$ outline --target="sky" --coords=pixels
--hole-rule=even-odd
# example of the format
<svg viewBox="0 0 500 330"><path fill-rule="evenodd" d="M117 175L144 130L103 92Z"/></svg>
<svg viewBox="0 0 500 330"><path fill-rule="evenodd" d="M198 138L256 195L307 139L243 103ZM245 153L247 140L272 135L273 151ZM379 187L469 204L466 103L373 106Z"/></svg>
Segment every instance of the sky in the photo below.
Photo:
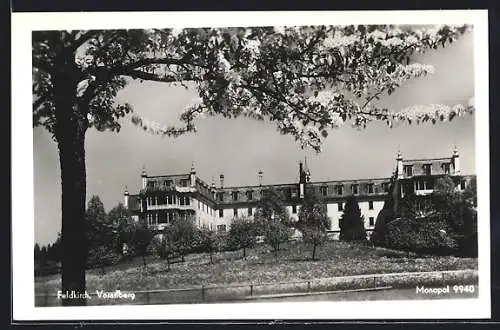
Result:
<svg viewBox="0 0 500 330"><path fill-rule="evenodd" d="M200 119L197 123L197 132L176 138L154 136L133 125L128 117L121 120L121 133L101 132L91 129L86 134L87 200L93 195L99 195L107 211L122 201L125 185L131 194L137 193L141 183L141 171L144 166L149 175L188 173L193 162L199 177L208 183L224 174L226 186L258 184L258 171L263 170L263 184L298 182L298 163L306 157L312 181L389 177L395 166L395 159L399 148L404 158L450 157L455 144L460 152L462 174L475 174L474 114L447 122L418 125L401 124L390 129L385 123L371 122L366 129L354 129L347 124L340 128L331 130L322 147L320 155L311 150L302 150L292 137L279 134L274 123L258 121L249 118L227 119L216 117ZM394 93L380 100L391 109L398 110L412 105L437 103L452 105L458 103L466 104L474 94L473 41L472 32L445 48L431 51L416 58L418 62L435 66L435 74L406 83ZM54 242L61 227L61 182L57 145L43 128L34 128L34 144L35 242L44 245ZM193 91L152 82L133 82L119 93L117 100L130 103L137 113L163 124L177 124L179 115L195 95Z"/></svg>

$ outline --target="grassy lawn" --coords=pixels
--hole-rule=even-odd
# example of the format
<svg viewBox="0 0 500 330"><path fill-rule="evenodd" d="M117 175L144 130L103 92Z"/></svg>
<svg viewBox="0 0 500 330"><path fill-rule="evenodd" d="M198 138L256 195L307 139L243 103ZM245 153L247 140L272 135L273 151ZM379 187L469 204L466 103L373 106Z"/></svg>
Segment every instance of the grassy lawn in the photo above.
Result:
<svg viewBox="0 0 500 330"><path fill-rule="evenodd" d="M208 254L192 254L187 256L185 262L171 265L172 270L168 271L166 261L149 257L147 269L142 266L142 260L138 258L129 263L125 263L107 268L106 274L102 275L99 270L87 271L87 290L116 290L129 291L198 287L202 285L218 285L252 283L274 283L342 276L378 273L409 272L472 269L477 269L477 258L441 257L421 257L403 252L336 241L330 241L319 249L319 261L310 261L311 248L298 242L292 242L283 246L277 263L273 254L267 246L260 246L248 251L246 260L242 259L242 251L217 253L214 257L214 264L210 264ZM37 293L49 292L54 293L60 290L60 275L35 278L35 289Z"/></svg>

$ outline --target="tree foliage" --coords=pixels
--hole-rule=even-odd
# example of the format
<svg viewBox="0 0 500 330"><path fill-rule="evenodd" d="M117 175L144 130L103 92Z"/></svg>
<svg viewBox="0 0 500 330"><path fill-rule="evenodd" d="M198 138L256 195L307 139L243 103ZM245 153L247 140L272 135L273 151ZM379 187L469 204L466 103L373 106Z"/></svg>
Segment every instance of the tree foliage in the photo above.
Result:
<svg viewBox="0 0 500 330"><path fill-rule="evenodd" d="M155 235L153 231L146 224L142 222L134 223L131 244L134 250L138 255L142 257L144 267L148 266L146 262L146 257L148 253L148 249L150 246Z"/></svg>
<svg viewBox="0 0 500 330"><path fill-rule="evenodd" d="M316 252L317 246L321 245L328 239L327 232L331 227L331 219L328 217L326 204L316 195L312 189L305 192L303 203L300 208L298 216L298 221L295 226L302 233L302 237L305 242L311 244L313 247L311 260L316 260Z"/></svg>
<svg viewBox="0 0 500 330"><path fill-rule="evenodd" d="M364 226L364 219L361 213L356 197L352 195L347 198L345 205L343 213L339 221L340 233L340 240L349 241L359 241L366 240L366 232Z"/></svg>
<svg viewBox="0 0 500 330"><path fill-rule="evenodd" d="M116 248L115 241L116 233L106 214L103 204L98 195L93 195L89 201L86 213L87 225L87 236L89 245L88 266L93 267L100 267L103 274L105 273L105 266L115 263L119 260L119 256L116 252Z"/></svg>
<svg viewBox="0 0 500 330"><path fill-rule="evenodd" d="M206 227L202 227L198 232L200 237L199 242L199 248L203 251L208 252L210 259L210 264L214 264L213 259L214 254L220 250L223 244L223 238L221 234L219 234L214 230L210 229Z"/></svg>
<svg viewBox="0 0 500 330"><path fill-rule="evenodd" d="M193 218L189 217L184 220L180 219L170 224L164 229L165 238L170 242L167 244L171 244L173 249L181 256L183 261L186 254L194 247L197 234L197 229L194 222Z"/></svg>
<svg viewBox="0 0 500 330"><path fill-rule="evenodd" d="M246 218L234 218L231 223L228 235L228 244L230 248L237 249L243 249L243 258L246 258L248 248L251 248L255 245L257 233L256 228L256 223L250 219Z"/></svg>
<svg viewBox="0 0 500 330"><path fill-rule="evenodd" d="M279 193L276 189L272 188L262 190L262 196L259 201L255 212L254 219L256 234L264 237L264 242L270 246L273 250L277 260L280 245L288 241L292 235L293 231L291 219Z"/></svg>

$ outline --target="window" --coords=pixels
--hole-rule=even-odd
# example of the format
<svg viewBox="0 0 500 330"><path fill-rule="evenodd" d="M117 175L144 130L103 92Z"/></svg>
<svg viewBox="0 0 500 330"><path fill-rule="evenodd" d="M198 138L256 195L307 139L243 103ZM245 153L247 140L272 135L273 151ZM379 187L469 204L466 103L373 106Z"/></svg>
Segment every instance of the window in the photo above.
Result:
<svg viewBox="0 0 500 330"><path fill-rule="evenodd" d="M253 191L249 190L246 194L247 194L247 199L249 200L253 200Z"/></svg>
<svg viewBox="0 0 500 330"><path fill-rule="evenodd" d="M423 166L424 174L427 175L431 175L431 164L424 164Z"/></svg>
<svg viewBox="0 0 500 330"><path fill-rule="evenodd" d="M250 217L253 213L253 211L252 207L248 207L248 214Z"/></svg>
<svg viewBox="0 0 500 330"><path fill-rule="evenodd" d="M172 185L172 180L165 180L164 182L164 186L168 187Z"/></svg>
<svg viewBox="0 0 500 330"><path fill-rule="evenodd" d="M338 211L343 211L343 204L344 203L340 202L336 205L338 206Z"/></svg>
<svg viewBox="0 0 500 330"><path fill-rule="evenodd" d="M369 226L374 226L374 217L369 217Z"/></svg>
<svg viewBox="0 0 500 330"><path fill-rule="evenodd" d="M328 192L327 186L323 186L319 189L321 190L321 194L324 196L326 196Z"/></svg>
<svg viewBox="0 0 500 330"><path fill-rule="evenodd" d="M219 209L219 217L222 218L223 216L223 209Z"/></svg>
<svg viewBox="0 0 500 330"><path fill-rule="evenodd" d="M238 210L239 209L235 208L233 210L233 216L236 217L238 216Z"/></svg>
<svg viewBox="0 0 500 330"><path fill-rule="evenodd" d="M147 188L154 188L154 182L147 182Z"/></svg>
<svg viewBox="0 0 500 330"><path fill-rule="evenodd" d="M182 196L180 197L179 198L180 203L179 201L179 203L181 206L185 205L185 201L183 196Z"/></svg>
<svg viewBox="0 0 500 330"><path fill-rule="evenodd" d="M405 176L412 176L413 174L413 166L411 165L406 165L405 164L404 169Z"/></svg>
<svg viewBox="0 0 500 330"><path fill-rule="evenodd" d="M388 192L389 188L389 184L387 182L383 182L381 185L382 189L384 192Z"/></svg>
<svg viewBox="0 0 500 330"><path fill-rule="evenodd" d="M198 206L199 211L201 208L201 204L199 200L198 200L197 204Z"/></svg>
<svg viewBox="0 0 500 330"><path fill-rule="evenodd" d="M185 205L190 205L190 200L189 196L186 196L185 199Z"/></svg>
<svg viewBox="0 0 500 330"><path fill-rule="evenodd" d="M450 174L450 163L444 163L443 166L443 170L445 174Z"/></svg>
<svg viewBox="0 0 500 330"><path fill-rule="evenodd" d="M345 188L341 185L337 185L336 188L337 195L343 195L343 188Z"/></svg>
<svg viewBox="0 0 500 330"><path fill-rule="evenodd" d="M466 188L466 184L465 180L462 180L460 183L460 188L461 190L465 190Z"/></svg>
<svg viewBox="0 0 500 330"><path fill-rule="evenodd" d="M232 193L232 197L233 201L237 201L238 199L238 193L237 191L233 191Z"/></svg>
<svg viewBox="0 0 500 330"><path fill-rule="evenodd" d="M223 201L223 194L224 193L220 192L218 194L217 192L218 199L219 201Z"/></svg>
<svg viewBox="0 0 500 330"><path fill-rule="evenodd" d="M167 198L168 204L173 204L173 196L172 195L168 195Z"/></svg>
<svg viewBox="0 0 500 330"><path fill-rule="evenodd" d="M226 225L217 225L217 232L226 232Z"/></svg>
<svg viewBox="0 0 500 330"><path fill-rule="evenodd" d="M373 183L369 183L367 186L367 190L369 194L372 194L374 191L374 187Z"/></svg>
<svg viewBox="0 0 500 330"><path fill-rule="evenodd" d="M352 186L351 184L351 190L352 194L358 194L358 186L357 184L353 184Z"/></svg>
<svg viewBox="0 0 500 330"><path fill-rule="evenodd" d="M297 213L297 206L296 205L292 205L292 213L295 214Z"/></svg>
<svg viewBox="0 0 500 330"><path fill-rule="evenodd" d="M181 186L183 187L187 187L188 185L188 180L184 179L183 178L180 182Z"/></svg>
<svg viewBox="0 0 500 330"><path fill-rule="evenodd" d="M369 201L368 204L370 210L373 210L373 201Z"/></svg>

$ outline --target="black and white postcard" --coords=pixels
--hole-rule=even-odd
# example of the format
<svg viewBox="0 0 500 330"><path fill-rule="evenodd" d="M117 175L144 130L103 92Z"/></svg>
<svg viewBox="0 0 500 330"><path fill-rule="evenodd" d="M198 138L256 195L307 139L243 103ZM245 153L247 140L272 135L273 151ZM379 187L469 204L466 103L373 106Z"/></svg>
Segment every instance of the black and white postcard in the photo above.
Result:
<svg viewBox="0 0 500 330"><path fill-rule="evenodd" d="M174 320L227 319L453 319L490 317L490 254L487 12L479 10L454 11L324 12L226 12L14 13L12 18L13 154L13 315L15 320L142 319Z"/></svg>

